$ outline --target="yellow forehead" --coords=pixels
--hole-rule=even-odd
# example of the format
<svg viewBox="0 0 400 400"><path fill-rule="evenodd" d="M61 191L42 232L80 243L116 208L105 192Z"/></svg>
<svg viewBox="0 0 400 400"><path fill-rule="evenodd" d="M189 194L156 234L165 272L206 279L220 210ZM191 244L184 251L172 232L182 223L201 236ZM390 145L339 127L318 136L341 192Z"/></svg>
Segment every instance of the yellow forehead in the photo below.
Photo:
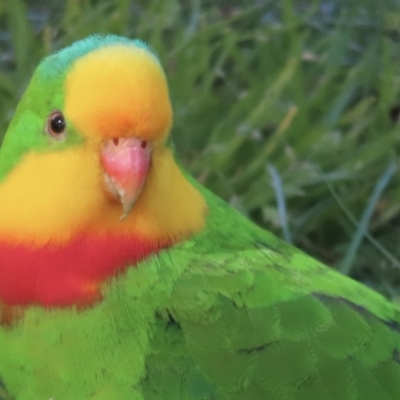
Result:
<svg viewBox="0 0 400 400"><path fill-rule="evenodd" d="M163 140L169 131L172 121L172 114L167 85L164 73L156 57L143 48L119 44L101 48L90 53L77 60L67 76L65 90L65 115L82 134L88 137L106 138L135 135L145 140Z"/></svg>

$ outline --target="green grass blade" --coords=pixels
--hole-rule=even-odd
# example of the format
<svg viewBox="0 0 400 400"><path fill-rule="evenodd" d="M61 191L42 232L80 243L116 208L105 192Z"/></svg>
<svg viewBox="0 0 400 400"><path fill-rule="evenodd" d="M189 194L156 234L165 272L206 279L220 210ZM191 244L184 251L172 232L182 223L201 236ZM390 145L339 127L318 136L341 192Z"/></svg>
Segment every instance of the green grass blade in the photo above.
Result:
<svg viewBox="0 0 400 400"><path fill-rule="evenodd" d="M398 259L373 237L369 232L365 232L365 237L374 247L376 249L394 266L397 268L400 268L400 260ZM358 222L338 194L331 184L328 180L326 183L335 200L343 211L350 222L352 223L354 227L358 228Z"/></svg>
<svg viewBox="0 0 400 400"><path fill-rule="evenodd" d="M351 273L351 269L358 249L362 241L368 230L368 225L377 204L384 190L387 186L392 178L397 168L397 164L395 161L391 161L377 182L367 204L357 228L353 236L344 258L339 269L343 274L348 275Z"/></svg>
<svg viewBox="0 0 400 400"><path fill-rule="evenodd" d="M283 189L282 181L279 174L277 170L273 165L269 164L267 168L272 180L272 186L274 190L276 198L279 216L282 227L284 240L292 244L292 237L290 231L288 222L287 211L284 192Z"/></svg>

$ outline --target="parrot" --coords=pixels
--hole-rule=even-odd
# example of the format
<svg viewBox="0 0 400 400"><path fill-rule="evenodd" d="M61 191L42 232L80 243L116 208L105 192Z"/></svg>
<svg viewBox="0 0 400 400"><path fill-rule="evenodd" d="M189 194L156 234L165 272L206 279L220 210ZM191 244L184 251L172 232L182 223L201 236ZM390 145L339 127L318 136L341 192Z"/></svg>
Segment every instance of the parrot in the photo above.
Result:
<svg viewBox="0 0 400 400"><path fill-rule="evenodd" d="M18 105L7 130L0 151L0 400L400 400L400 307L382 295L323 264L260 227L201 185L180 163L172 139L173 114L166 75L157 54L144 41L111 35L91 35L41 60ZM189 136L192 128L186 125L185 132Z"/></svg>

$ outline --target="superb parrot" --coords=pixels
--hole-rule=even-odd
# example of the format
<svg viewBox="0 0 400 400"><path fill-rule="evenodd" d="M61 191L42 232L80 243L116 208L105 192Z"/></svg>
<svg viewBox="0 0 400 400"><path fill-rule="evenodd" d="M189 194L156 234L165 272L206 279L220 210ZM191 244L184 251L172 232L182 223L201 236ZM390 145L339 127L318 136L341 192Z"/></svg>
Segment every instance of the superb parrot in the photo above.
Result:
<svg viewBox="0 0 400 400"><path fill-rule="evenodd" d="M260 228L201 186L177 163L171 138L172 112L165 75L156 55L144 42L113 36L91 36L45 59L37 69L13 117L0 151L0 400L240 400L289 400L400 399L400 308L377 293L327 267ZM191 135L191 126L186 126L186 134Z"/></svg>

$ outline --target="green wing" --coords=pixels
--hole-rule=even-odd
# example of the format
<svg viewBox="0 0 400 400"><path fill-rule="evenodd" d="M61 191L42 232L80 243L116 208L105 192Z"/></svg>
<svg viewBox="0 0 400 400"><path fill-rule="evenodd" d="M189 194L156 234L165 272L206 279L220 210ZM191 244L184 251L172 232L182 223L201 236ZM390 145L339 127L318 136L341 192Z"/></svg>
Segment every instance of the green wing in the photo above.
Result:
<svg viewBox="0 0 400 400"><path fill-rule="evenodd" d="M258 228L224 203L204 191L210 207L207 229L184 242L152 256L104 285L104 299L93 307L82 309L48 309L33 306L26 309L23 317L13 326L0 328L0 373L9 393L17 400L210 400L381 400L400 400L400 344L399 309L377 293L326 267L270 234ZM11 400L4 387L0 386L0 400Z"/></svg>
<svg viewBox="0 0 400 400"><path fill-rule="evenodd" d="M400 321L398 309L378 294L324 266L297 250L253 226L236 213L217 201L211 199L213 210L208 231L176 249L174 262L188 262L187 270L177 281L168 304L158 314L159 324L147 362L147 374L144 382L146 399L196 399L253 400L270 399L277 400L400 399Z"/></svg>

